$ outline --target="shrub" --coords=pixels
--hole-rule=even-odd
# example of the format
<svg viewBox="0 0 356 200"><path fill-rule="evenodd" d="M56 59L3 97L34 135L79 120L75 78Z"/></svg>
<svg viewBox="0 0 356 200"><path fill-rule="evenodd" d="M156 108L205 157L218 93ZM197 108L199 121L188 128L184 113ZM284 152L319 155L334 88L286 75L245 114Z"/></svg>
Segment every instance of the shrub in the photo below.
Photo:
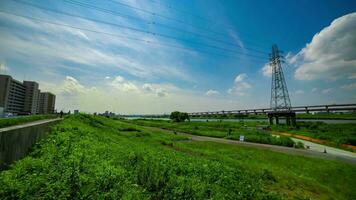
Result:
<svg viewBox="0 0 356 200"><path fill-rule="evenodd" d="M187 120L189 121L190 119L188 113L176 111L172 112L170 115L170 119L174 122L185 122L183 121Z"/></svg>

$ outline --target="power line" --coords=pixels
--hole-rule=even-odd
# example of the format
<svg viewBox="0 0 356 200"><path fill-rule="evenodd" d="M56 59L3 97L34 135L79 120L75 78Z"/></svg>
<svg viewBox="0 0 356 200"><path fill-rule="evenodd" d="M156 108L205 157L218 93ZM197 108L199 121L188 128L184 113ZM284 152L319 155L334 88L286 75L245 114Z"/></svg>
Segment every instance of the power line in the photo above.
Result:
<svg viewBox="0 0 356 200"><path fill-rule="evenodd" d="M254 51L254 53L258 53L261 54L266 55L269 53L262 51L245 47L243 47L221 40L208 36L193 32L188 31L173 27L167 25L154 22L151 23L146 21L148 24L158 25L166 28L169 29L186 33L193 34L197 36L201 37L217 42L227 45L240 48L241 49L246 49L250 51ZM121 26L116 24L100 21L90 18L83 17L78 15L75 15L68 13L52 9L44 7L30 3L19 0L12 0L19 3L24 4L41 9L46 10L53 12L60 13L65 15L69 15L73 17L83 18L84 19L94 21L94 20L99 23L103 23L112 25ZM121 17L122 16L129 17L136 20L141 21L145 21L139 18L119 13ZM100 10L97 11L108 13L108 12ZM109 14L117 14L117 12L113 13L110 12ZM156 33L152 32L150 32L154 34ZM137 31L139 30L134 30Z"/></svg>
<svg viewBox="0 0 356 200"><path fill-rule="evenodd" d="M34 7L44 10L61 14L73 17L84 19L86 20L104 24L134 31L146 34L150 34L150 35L162 37L170 39L179 40L185 42L192 43L198 45L220 50L222 51L226 51L239 54L243 54L249 56L255 56L257 57L259 55L248 54L241 52L233 50L206 44L194 41L179 38L165 34L157 33L137 28L133 27L126 26L118 24L116 24L104 21L86 17L65 12L52 9L25 2L17 0L12 0L14 1L28 5Z"/></svg>
<svg viewBox="0 0 356 200"><path fill-rule="evenodd" d="M185 10L181 9L173 8L172 6L165 4L161 4L163 3L152 0L148 0L155 4L162 6L163 6L172 10L185 14L192 16L198 19L210 22L214 22L213 21L204 17L194 14L191 13Z"/></svg>
<svg viewBox="0 0 356 200"><path fill-rule="evenodd" d="M106 0L122 6L128 7L132 9L137 10L144 13L149 14L153 16L156 16L164 18L170 20L169 18L164 15L159 14L151 11L136 7L131 5L118 0ZM184 11L179 9L174 8L171 6L165 5L152 0L149 0L152 2L159 5L163 5L168 8L174 10L176 10L185 14L191 15L192 16L201 20L203 20L211 24L219 24L215 22L217 21L215 20L213 20L202 17L201 16L190 13L188 11ZM205 29L210 31L223 36L226 36L226 34L218 32L213 31L210 29ZM258 44L257 44L254 42L247 42L256 46L257 46L265 48L265 46ZM235 27L225 24L220 24L227 27L231 29L234 29ZM177 19L183 23L187 23L185 21ZM196 28L198 28L193 24L190 25L193 26Z"/></svg>
<svg viewBox="0 0 356 200"><path fill-rule="evenodd" d="M123 14L119 12L103 8L99 7L93 5L80 2L72 0L63 0L66 2L75 5L88 8L91 9L96 10L100 12L106 13L114 15L121 17L132 19L139 21L143 21L149 24L161 26L172 30L193 34L221 43L227 44L232 46L237 47L242 49L243 48L238 45L232 44L228 42L211 37L201 34L193 32L188 31L174 27L155 22L147 22L147 21L140 18L129 15ZM258 50L250 48L246 48L246 49L267 55L269 53Z"/></svg>
<svg viewBox="0 0 356 200"><path fill-rule="evenodd" d="M4 13L6 14L24 18L43 23L51 24L53 25L71 28L74 29L81 30L94 33L106 35L113 37L124 38L124 39L133 40L144 43L149 44L161 46L163 46L186 50L195 51L194 49L183 47L168 43L162 43L154 42L133 37L105 32L79 27L74 26L66 24L63 24L46 20L36 18L8 12L0 9L0 13ZM203 50L202 52L214 55L230 57L241 58L234 55L218 54ZM265 60L264 58L252 56L247 56L254 59L261 59Z"/></svg>
<svg viewBox="0 0 356 200"><path fill-rule="evenodd" d="M204 30L204 31L220 35L226 37L227 35L223 33L217 32L210 29L199 27L195 25L182 20L170 17L149 11L116 1L110 0L108 0L108 1L134 9L143 12L152 16L155 16L163 18L167 20L175 21L176 22L187 25L196 29ZM146 21L144 20L136 17L111 10L89 4L74 0L63 0L67 3L73 4L79 6L97 10L103 12L104 12L115 15L118 14L118 16L137 20ZM211 37L204 35L188 31L174 27L173 27L155 22L148 22L148 24L150 24L162 26L166 28L174 30L198 35L202 37L204 37L211 40L214 37ZM213 40L217 42L223 43L237 47L241 48L240 46L233 44L229 43L225 41L214 38ZM244 42L255 46L264 47L261 45L257 45L256 43L246 42ZM264 54L268 54L268 52L263 52L259 50L253 50ZM248 48L248 49L252 50L253 49Z"/></svg>

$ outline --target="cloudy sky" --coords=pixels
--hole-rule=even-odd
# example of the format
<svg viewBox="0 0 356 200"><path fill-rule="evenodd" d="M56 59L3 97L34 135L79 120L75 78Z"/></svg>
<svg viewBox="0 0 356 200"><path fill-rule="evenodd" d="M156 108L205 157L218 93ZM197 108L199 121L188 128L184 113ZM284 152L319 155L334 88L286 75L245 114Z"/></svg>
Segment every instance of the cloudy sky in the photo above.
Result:
<svg viewBox="0 0 356 200"><path fill-rule="evenodd" d="M6 73L19 80L33 80L39 82L41 90L54 92L57 96L56 110L69 110L77 109L88 112L102 112L106 110L127 114L142 113L168 113L174 110L189 111L204 111L269 107L271 78L268 57L272 44L277 44L284 53L286 61L283 66L291 100L293 106L332 103L356 103L356 1L346 0L316 0L312 1L300 0L278 0L268 1L228 0L224 1L212 0L85 0L1 0L0 5L0 73Z"/></svg>

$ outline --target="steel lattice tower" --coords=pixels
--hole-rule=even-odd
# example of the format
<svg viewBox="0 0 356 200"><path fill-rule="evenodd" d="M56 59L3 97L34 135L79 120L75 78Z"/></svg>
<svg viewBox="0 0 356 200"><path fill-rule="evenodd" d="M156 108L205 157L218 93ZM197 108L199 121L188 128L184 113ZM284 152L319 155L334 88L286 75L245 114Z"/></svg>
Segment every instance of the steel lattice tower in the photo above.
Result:
<svg viewBox="0 0 356 200"><path fill-rule="evenodd" d="M287 86L285 81L283 72L281 64L283 61L283 56L280 55L280 51L278 49L277 45L273 45L272 48L272 52L270 55L270 65L272 69L272 78L271 97L270 106L272 110L279 111L286 111L290 110L291 106L291 104L288 92Z"/></svg>

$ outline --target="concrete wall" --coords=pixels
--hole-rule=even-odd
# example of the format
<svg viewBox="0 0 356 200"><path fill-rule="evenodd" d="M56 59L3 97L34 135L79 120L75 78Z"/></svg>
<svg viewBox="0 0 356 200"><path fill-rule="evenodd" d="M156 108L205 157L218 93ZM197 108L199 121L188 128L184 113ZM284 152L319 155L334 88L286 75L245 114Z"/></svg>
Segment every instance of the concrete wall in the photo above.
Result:
<svg viewBox="0 0 356 200"><path fill-rule="evenodd" d="M23 128L0 132L0 169L4 168L13 162L26 156L32 146L41 139L47 135L49 131L51 126L58 122L56 120L55 122L51 122L39 125L29 126Z"/></svg>

